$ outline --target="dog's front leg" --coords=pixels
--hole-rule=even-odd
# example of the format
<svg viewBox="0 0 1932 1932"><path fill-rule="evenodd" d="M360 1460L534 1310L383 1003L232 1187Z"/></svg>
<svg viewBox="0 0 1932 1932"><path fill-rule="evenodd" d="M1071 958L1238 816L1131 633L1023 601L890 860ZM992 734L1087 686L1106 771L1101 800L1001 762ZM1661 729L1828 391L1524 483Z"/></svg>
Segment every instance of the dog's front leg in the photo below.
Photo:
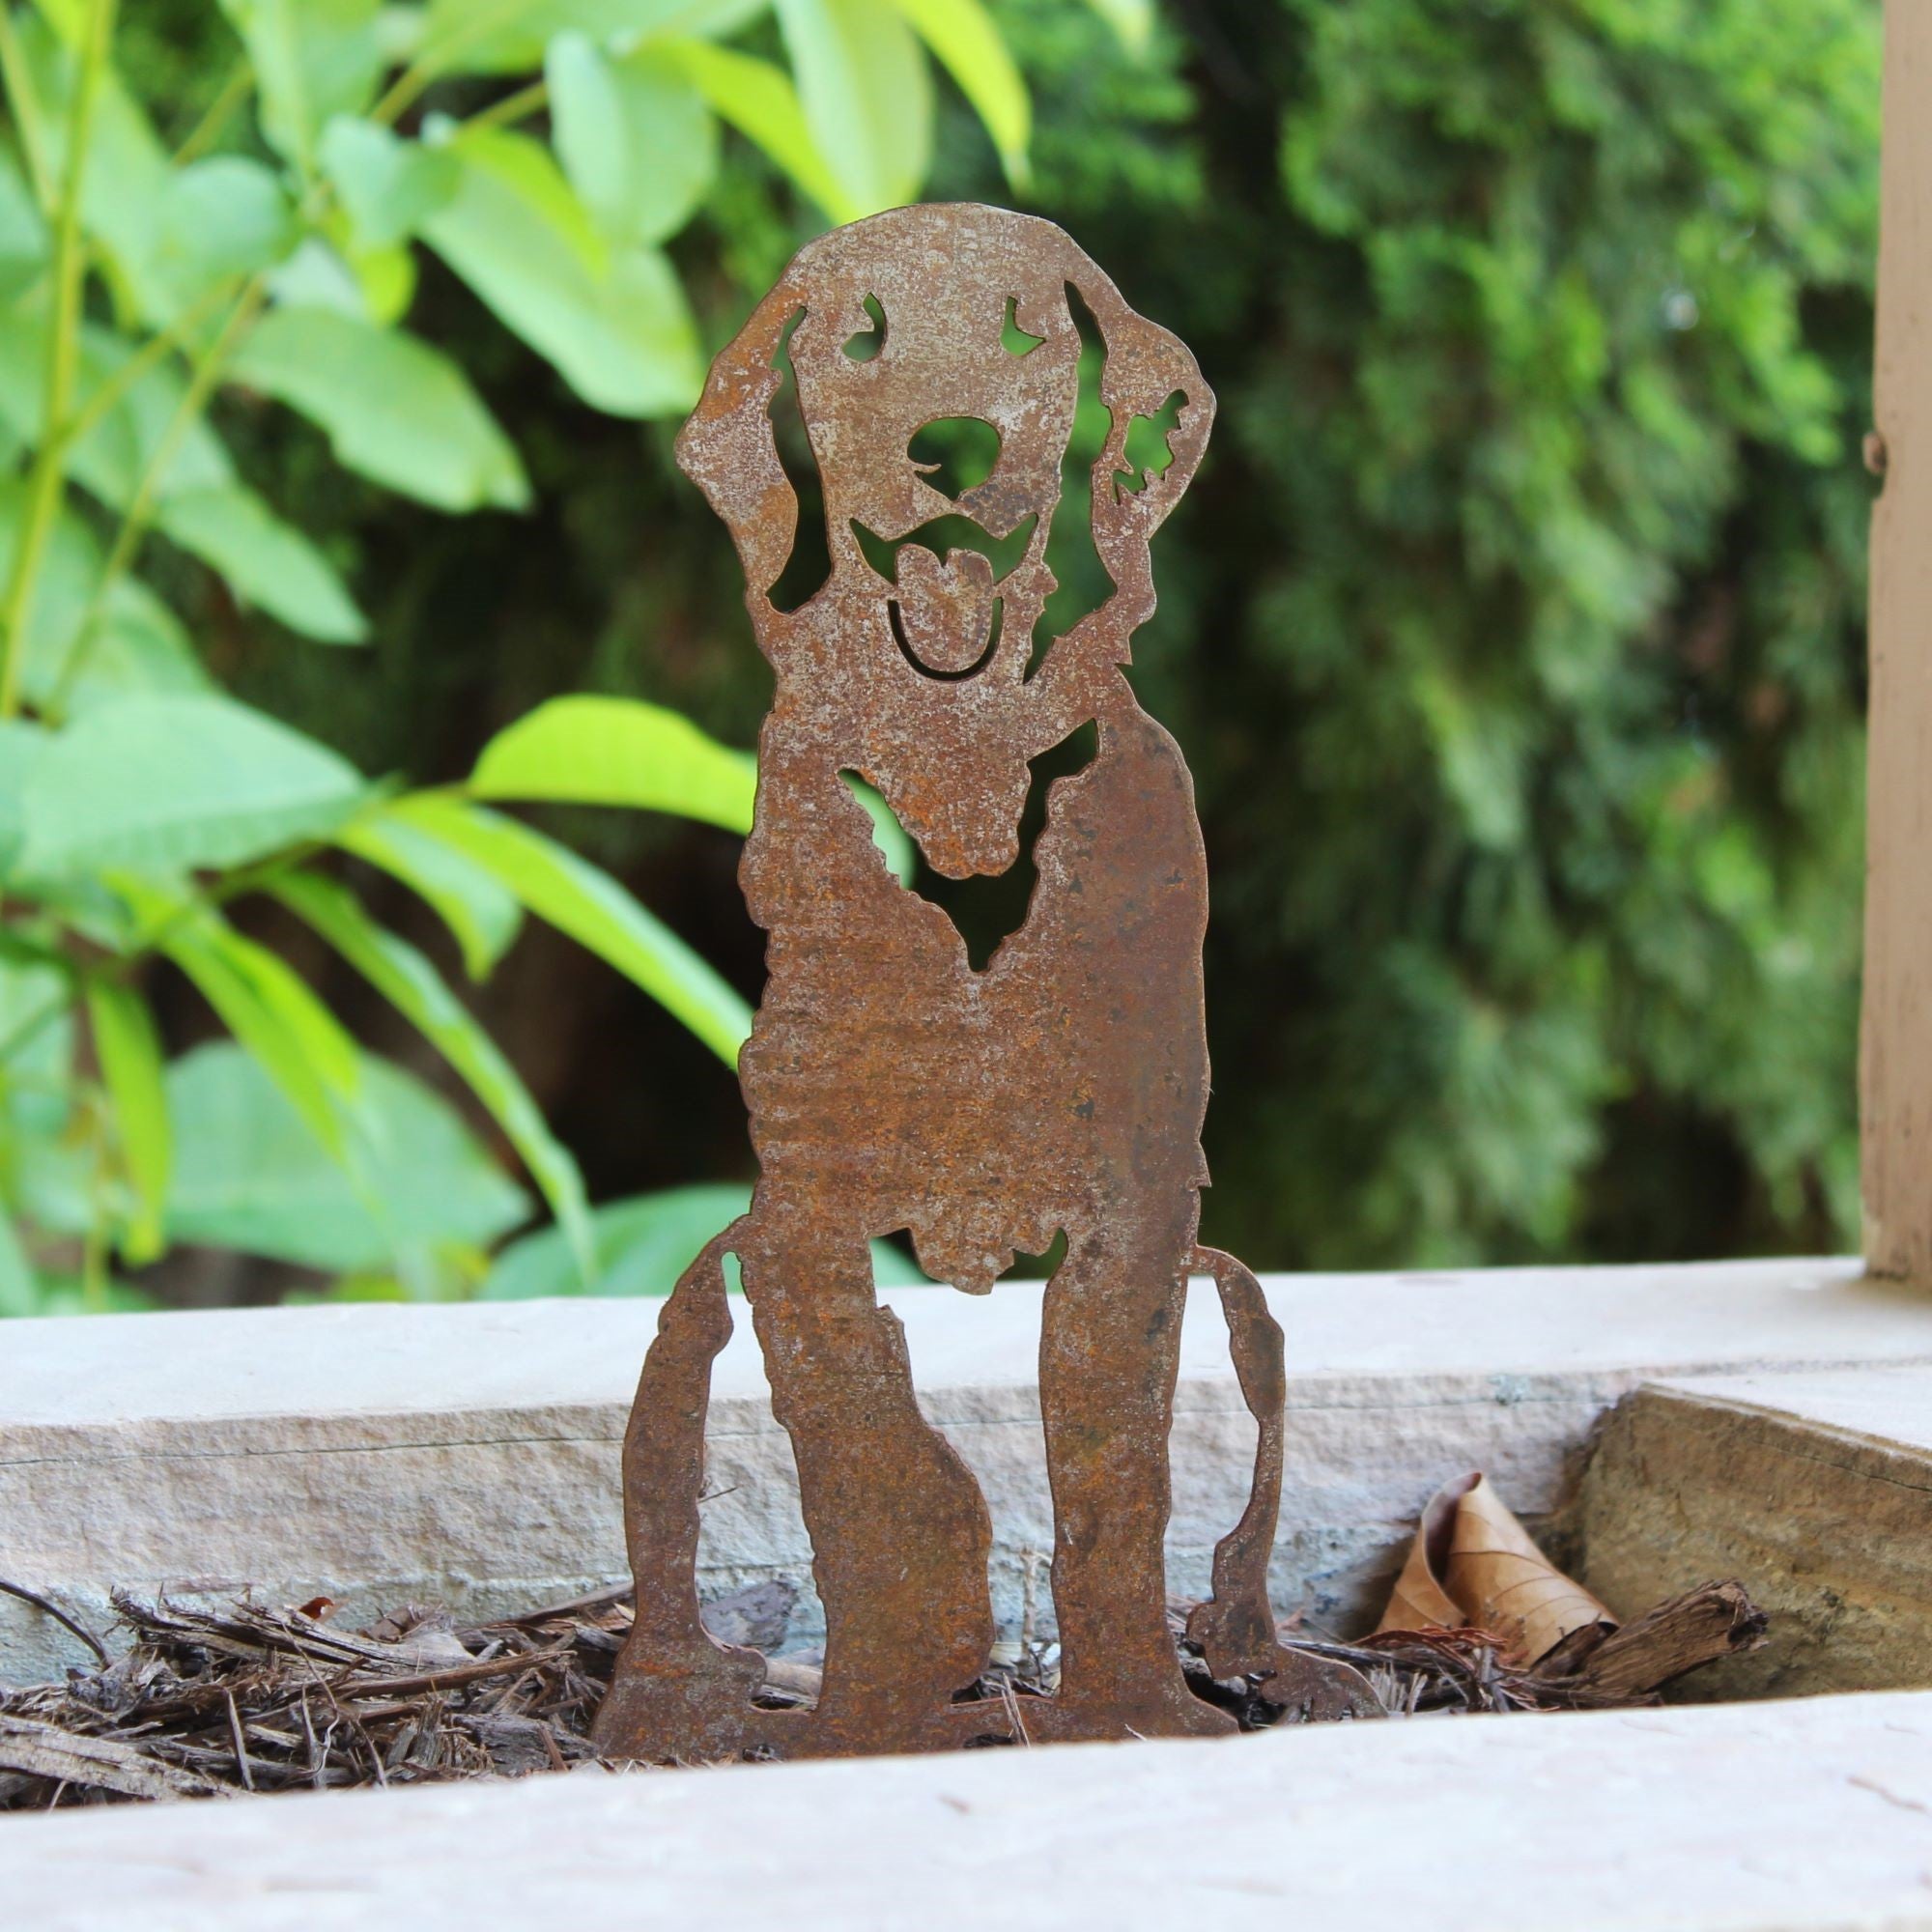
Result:
<svg viewBox="0 0 1932 1932"><path fill-rule="evenodd" d="M919 1411L899 1319L876 1303L868 1245L863 1232L827 1235L821 1215L798 1212L770 1228L767 1239L742 1255L745 1284L772 1388L774 1413L790 1435L827 1629L824 1690L817 1717L826 1728L855 1727L881 1749L929 1743L936 1717L985 1666L993 1634L987 1577L991 1523L977 1483L954 1450Z"/></svg>
<svg viewBox="0 0 1932 1932"><path fill-rule="evenodd" d="M1191 1189L1168 1208L1123 1214L1094 1231L1068 1230L1067 1257L1047 1287L1043 1312L1040 1392L1056 1527L1052 1580L1062 1652L1058 1722L1066 1736L1207 1735L1234 1729L1233 1720L1188 1691L1167 1627L1164 1543L1171 1503L1168 1439L1198 1203Z"/></svg>

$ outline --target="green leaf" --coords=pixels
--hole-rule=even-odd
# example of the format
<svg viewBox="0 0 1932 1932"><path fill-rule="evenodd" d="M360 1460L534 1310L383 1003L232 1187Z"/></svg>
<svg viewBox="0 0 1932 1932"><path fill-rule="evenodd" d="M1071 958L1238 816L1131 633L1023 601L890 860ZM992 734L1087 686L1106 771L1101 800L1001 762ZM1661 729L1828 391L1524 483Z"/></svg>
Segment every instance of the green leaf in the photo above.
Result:
<svg viewBox="0 0 1932 1932"><path fill-rule="evenodd" d="M396 325L406 316L412 301L417 280L416 257L406 243L384 248L346 248L345 256L360 297L360 313L382 327Z"/></svg>
<svg viewBox="0 0 1932 1932"><path fill-rule="evenodd" d="M396 491L453 512L485 505L521 509L529 501L528 487L515 450L456 364L418 339L319 308L274 310L255 328L233 360L231 379L273 396L308 416L326 431L338 462Z"/></svg>
<svg viewBox="0 0 1932 1932"><path fill-rule="evenodd" d="M162 1215L172 1161L172 1142L163 1088L162 1058L156 1027L146 1002L130 985L95 977L87 981L86 997L96 1053L113 1107L126 1167L139 1209L124 1239L124 1256L131 1265L152 1261L163 1251L165 1240Z"/></svg>
<svg viewBox="0 0 1932 1932"><path fill-rule="evenodd" d="M45 1313L43 1292L10 1215L0 1210L0 1318L24 1318Z"/></svg>
<svg viewBox="0 0 1932 1932"><path fill-rule="evenodd" d="M163 362L146 371L69 453L70 471L92 495L118 510L128 509L177 412L185 385L177 371ZM47 334L43 316L0 306L0 419L25 442L36 443L43 438ZM204 422L196 422L181 440L156 484L160 495L218 488L234 484L234 469L222 445ZM83 327L75 408L79 408L134 352L134 345L106 328Z"/></svg>
<svg viewBox="0 0 1932 1932"><path fill-rule="evenodd" d="M373 310L355 270L342 253L317 235L308 236L289 258L270 272L265 280L271 301L281 308L325 308L367 322Z"/></svg>
<svg viewBox="0 0 1932 1932"><path fill-rule="evenodd" d="M837 223L854 220L869 210L844 190L813 142L804 109L790 76L777 65L742 52L697 41L668 43L658 50L662 58L681 71L722 119L751 140Z"/></svg>
<svg viewBox="0 0 1932 1932"><path fill-rule="evenodd" d="M270 888L275 897L305 921L437 1047L505 1133L545 1196L587 1282L595 1270L583 1183L574 1159L551 1133L540 1110L512 1066L417 950L374 923L355 895L344 887L311 873L291 872Z"/></svg>
<svg viewBox="0 0 1932 1932"><path fill-rule="evenodd" d="M317 132L335 115L358 113L368 102L383 70L384 58L378 25L382 0L222 0L223 9L246 45L261 96L263 130L278 152L304 173L312 171Z"/></svg>
<svg viewBox="0 0 1932 1932"><path fill-rule="evenodd" d="M110 586L78 673L69 677L65 659L43 667L31 660L23 671L22 689L34 703L48 703L58 695L70 717L124 698L141 696L199 696L213 692L212 680L196 656L186 631L171 611L139 580L122 576Z"/></svg>
<svg viewBox="0 0 1932 1932"><path fill-rule="evenodd" d="M419 792L392 802L386 811L449 845L492 872L530 911L598 954L651 995L730 1065L750 1029L751 1009L708 964L606 873L531 829L448 795Z"/></svg>
<svg viewBox="0 0 1932 1932"><path fill-rule="evenodd" d="M440 71L523 72L542 63L547 46L559 35L576 31L602 44L630 44L668 33L714 36L733 33L765 12L770 0L430 0L420 54Z"/></svg>
<svg viewBox="0 0 1932 1932"><path fill-rule="evenodd" d="M915 200L930 161L932 126L931 79L916 35L888 0L775 0L812 140L846 197L865 214Z"/></svg>
<svg viewBox="0 0 1932 1932"><path fill-rule="evenodd" d="M296 631L321 642L355 643L366 640L367 626L335 570L299 531L280 519L252 492L234 486L168 495L161 503L156 523L171 539L216 570L240 598L255 604Z"/></svg>
<svg viewBox="0 0 1932 1932"><path fill-rule="evenodd" d="M751 829L756 774L753 756L721 745L676 712L639 700L595 696L553 698L496 735L484 748L466 788L476 798L610 805L673 812L743 834Z"/></svg>
<svg viewBox="0 0 1932 1932"><path fill-rule="evenodd" d="M215 282L266 270L291 254L301 235L295 211L274 173L257 161L234 155L199 160L172 174L160 198L153 246L143 265L144 271L171 291L175 306L183 306Z"/></svg>
<svg viewBox="0 0 1932 1932"><path fill-rule="evenodd" d="M336 844L408 885L437 912L458 941L467 973L474 980L485 979L521 929L523 912L517 900L492 874L450 847L396 818L370 815L353 820L335 834Z"/></svg>
<svg viewBox="0 0 1932 1932"><path fill-rule="evenodd" d="M300 838L327 837L361 804L366 791L360 776L336 753L261 713L221 696L133 697L93 709L50 738L28 780L21 799L25 832L17 867L23 874L55 877L111 869L162 874L242 864Z"/></svg>
<svg viewBox="0 0 1932 1932"><path fill-rule="evenodd" d="M361 1115L383 1157L371 1164L372 1193L354 1184L262 1069L232 1044L219 1042L194 1049L168 1067L167 1094L178 1152L168 1199L168 1223L174 1238L244 1251L332 1271L379 1270L402 1251L422 1251L444 1243L488 1244L525 1217L526 1198L488 1156L446 1103L387 1061L369 1059Z"/></svg>
<svg viewBox="0 0 1932 1932"><path fill-rule="evenodd" d="M351 219L358 244L365 248L391 247L413 237L431 215L449 202L459 186L461 170L454 154L400 137L385 126L342 116L327 124L320 148L321 164Z"/></svg>
<svg viewBox="0 0 1932 1932"><path fill-rule="evenodd" d="M0 300L11 299L38 279L50 257L50 239L46 223L36 203L30 185L11 152L0 146Z"/></svg>
<svg viewBox="0 0 1932 1932"><path fill-rule="evenodd" d="M144 112L110 67L99 77L82 185L81 214L83 228L98 245L108 277L132 295L136 305L147 320L171 320L172 302L168 293L144 274L142 266L151 248L171 172L168 156ZM80 63L76 54L39 19L28 16L18 20L18 35L25 65L43 109L43 158L51 180L66 178L68 136Z"/></svg>
<svg viewBox="0 0 1932 1932"><path fill-rule="evenodd" d="M1031 134L1031 105L1025 83L995 23L980 0L890 0L951 74L988 130L1009 182L1022 186L1028 179L1027 149Z"/></svg>
<svg viewBox="0 0 1932 1932"><path fill-rule="evenodd" d="M566 33L552 41L546 60L554 144L569 179L604 234L613 242L651 244L667 240L685 224L709 185L717 165L717 127L701 95L677 63L646 46L621 60L608 59L583 34Z"/></svg>
<svg viewBox="0 0 1932 1932"><path fill-rule="evenodd" d="M56 518L43 559L20 666L20 691L32 705L76 713L112 698L147 693L206 691L210 683L179 620L142 582L126 576L116 579L99 609L93 638L77 675L69 674L69 665L97 596L104 560L91 528L79 518L65 511ZM10 568L21 523L25 487L18 481L0 483L0 582Z"/></svg>
<svg viewBox="0 0 1932 1932"><path fill-rule="evenodd" d="M73 1110L71 1087L74 1055L74 1029L71 1011L71 981L67 974L40 962L16 964L0 954L0 1045L6 1050L0 1064L0 1122L29 1136L60 1136L70 1124Z"/></svg>
<svg viewBox="0 0 1932 1932"><path fill-rule="evenodd" d="M49 735L38 724L16 718L0 721L0 879L10 874L26 830L25 795Z"/></svg>
<svg viewBox="0 0 1932 1932"><path fill-rule="evenodd" d="M263 970L263 950L251 949L215 915L205 911L165 925L156 939L156 948L180 967L319 1143L349 1171L352 1157L341 1107L340 1068L332 1064L342 1045L327 1038L330 1016L301 1011L299 999L287 982ZM360 1087L360 1057L355 1061L355 1086Z"/></svg>
<svg viewBox="0 0 1932 1932"><path fill-rule="evenodd" d="M703 369L696 329L675 274L662 253L645 247L606 248L584 209L543 146L524 135L484 128L456 136L448 149L462 163L461 184L452 201L424 223L424 238L507 327L551 361L583 399L609 413L640 417L683 412L696 400Z"/></svg>
<svg viewBox="0 0 1932 1932"><path fill-rule="evenodd" d="M752 1189L744 1184L701 1184L670 1189L606 1204L591 1214L598 1271L592 1293L600 1296L655 1296L667 1294L705 1243L750 1208ZM480 1293L482 1299L506 1300L578 1294L585 1292L559 1229L542 1229L521 1237L500 1252ZM871 1242L875 1283L880 1286L920 1285L927 1280L899 1247L886 1241Z"/></svg>
<svg viewBox="0 0 1932 1932"><path fill-rule="evenodd" d="M729 1184L680 1187L611 1203L595 1210L590 1218L596 1266L593 1293L601 1296L668 1294L686 1266L712 1236L747 1210L752 1194L749 1186ZM502 1300L580 1294L587 1291L559 1229L542 1229L521 1237L501 1250L479 1293L482 1299Z"/></svg>
<svg viewBox="0 0 1932 1932"><path fill-rule="evenodd" d="M125 1281L113 1278L92 1283L73 1276L43 1274L42 1278L43 1303L40 1312L44 1317L67 1317L157 1312L164 1306L156 1297Z"/></svg>

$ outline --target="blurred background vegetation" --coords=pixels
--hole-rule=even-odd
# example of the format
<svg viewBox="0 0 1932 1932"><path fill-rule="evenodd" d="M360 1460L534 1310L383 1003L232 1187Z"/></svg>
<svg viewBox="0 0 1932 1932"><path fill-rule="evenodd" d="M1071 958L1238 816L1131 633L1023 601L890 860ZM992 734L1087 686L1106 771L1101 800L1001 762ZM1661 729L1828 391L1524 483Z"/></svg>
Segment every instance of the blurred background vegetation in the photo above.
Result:
<svg viewBox="0 0 1932 1932"><path fill-rule="evenodd" d="M21 645L17 719L0 724L0 1180L15 1237L0 1254L0 1311L332 1293L517 1293L665 1287L753 1171L727 1050L762 963L732 875L753 741L768 694L727 539L668 458L700 368L809 234L898 199L991 199L1049 214L1194 349L1223 406L1205 471L1155 548L1162 609L1136 643L1135 685L1189 753L1212 867L1208 1236L1266 1268L1681 1258L1854 1244L1864 549L1878 107L1878 0L435 0L425 9L322 0L145 0L120 16L73 227L83 337L66 411L43 406L61 294L63 162L102 0L7 7L0 181L0 554L13 587L49 442L71 471ZM266 786L205 808L185 844L139 812L237 760ZM157 339L150 361L73 434L95 386ZM186 464L204 414L224 454Z"/></svg>

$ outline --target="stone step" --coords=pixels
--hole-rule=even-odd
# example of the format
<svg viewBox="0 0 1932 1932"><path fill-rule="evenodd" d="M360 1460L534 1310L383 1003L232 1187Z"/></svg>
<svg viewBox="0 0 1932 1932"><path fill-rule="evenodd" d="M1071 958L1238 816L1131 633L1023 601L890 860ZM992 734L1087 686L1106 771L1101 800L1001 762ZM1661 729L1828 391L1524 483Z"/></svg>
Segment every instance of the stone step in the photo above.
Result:
<svg viewBox="0 0 1932 1932"><path fill-rule="evenodd" d="M1932 1685L1932 1376L1920 1367L1675 1378L1632 1394L1605 1422L1580 1487L1576 1515L1585 1581L1615 1609L1630 1613L1710 1577L1737 1577L1773 1619L1767 1647L1695 1681L1693 1694L1737 1697Z"/></svg>
<svg viewBox="0 0 1932 1932"><path fill-rule="evenodd" d="M623 1574L616 1463L634 1380L656 1321L658 1303L583 1299L459 1306L361 1306L0 1322L0 1573L104 1624L110 1584L145 1589L186 1577L252 1581L285 1603L328 1594L356 1621L406 1601L442 1600L481 1616L579 1594ZM1856 1262L1796 1261L1699 1265L1265 1278L1289 1351L1290 1458L1273 1578L1276 1605L1338 1629L1372 1618L1420 1506L1445 1478L1481 1466L1532 1526L1554 1509L1596 1418L1645 1379L1714 1372L1932 1361L1932 1300L1861 1280ZM1010 1630L1052 1538L1036 1390L1040 1287L1013 1282L981 1300L936 1290L893 1291L927 1410L979 1471L995 1519L995 1606ZM742 1321L718 1365L702 1575L707 1596L775 1574L810 1576L787 1443L771 1418L750 1324ZM1202 1590L1213 1543L1239 1516L1253 1445L1210 1289L1190 1301L1177 1410L1172 1575L1177 1591ZM0 1600L0 1678L41 1679L83 1653L49 1618Z"/></svg>
<svg viewBox="0 0 1932 1932"><path fill-rule="evenodd" d="M9 1923L53 1932L341 1932L665 1926L698 1932L781 1923L795 1932L916 1925L927 1932L1095 1928L1297 1928L1324 1932L1932 1932L1932 1693L1900 1693L1634 1713L1425 1719L1313 1727L1221 1741L972 1750L944 1757L619 1775L592 1771L509 1782L63 1812L0 1820L0 1886Z"/></svg>

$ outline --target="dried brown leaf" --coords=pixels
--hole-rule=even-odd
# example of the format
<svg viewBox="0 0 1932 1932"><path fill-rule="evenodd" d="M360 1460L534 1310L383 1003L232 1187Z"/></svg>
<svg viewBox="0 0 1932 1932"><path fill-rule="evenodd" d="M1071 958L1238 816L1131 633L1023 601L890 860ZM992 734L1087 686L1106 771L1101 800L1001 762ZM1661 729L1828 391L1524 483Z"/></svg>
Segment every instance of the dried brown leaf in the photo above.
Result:
<svg viewBox="0 0 1932 1932"><path fill-rule="evenodd" d="M1520 1669L1534 1663L1571 1635L1591 1627L1616 1628L1617 1619L1605 1605L1549 1562L1481 1473L1475 1473L1443 1487L1427 1507L1378 1632L1470 1626L1495 1636L1503 1662Z"/></svg>

